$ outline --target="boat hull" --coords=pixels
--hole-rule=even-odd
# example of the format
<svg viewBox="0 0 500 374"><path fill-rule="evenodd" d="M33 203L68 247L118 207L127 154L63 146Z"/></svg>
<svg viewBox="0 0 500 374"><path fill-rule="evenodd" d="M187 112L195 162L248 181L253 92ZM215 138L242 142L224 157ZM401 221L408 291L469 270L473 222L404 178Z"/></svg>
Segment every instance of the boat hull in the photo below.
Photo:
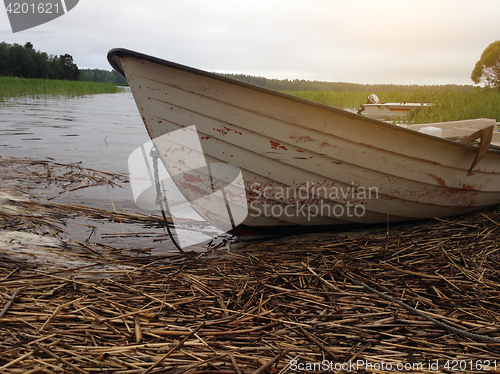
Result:
<svg viewBox="0 0 500 374"><path fill-rule="evenodd" d="M244 228L259 230L329 227L333 225L366 224L424 219L457 215L500 203L500 153L490 149L471 173L469 169L475 158L477 147L424 134L334 108L126 50L111 50L107 58L114 67L125 74L144 123L153 142L174 132L196 129L197 141L174 145L170 142L157 141L161 160L179 188L189 201L198 201L215 189L213 176L190 165L186 166L185 148L202 153L207 165L218 164L234 165L241 171L241 178L232 193L239 202L244 196L247 204L233 204L233 210L246 209L245 217L232 227L232 231ZM207 205L195 208L215 225L224 214Z"/></svg>

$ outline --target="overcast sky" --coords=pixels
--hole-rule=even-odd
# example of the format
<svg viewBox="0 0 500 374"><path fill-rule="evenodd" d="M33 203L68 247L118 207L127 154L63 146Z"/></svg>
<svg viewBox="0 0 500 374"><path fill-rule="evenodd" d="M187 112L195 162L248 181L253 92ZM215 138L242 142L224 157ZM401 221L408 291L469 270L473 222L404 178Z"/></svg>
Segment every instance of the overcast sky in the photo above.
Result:
<svg viewBox="0 0 500 374"><path fill-rule="evenodd" d="M4 7L0 4L0 42L24 44L30 40L35 49L52 54L71 54L79 68L97 68L111 70L105 58L108 50L119 46L204 70L226 73L240 73L282 79L301 79L372 84L472 84L470 75L481 54L490 43L500 39L500 0L300 0L80 0L76 7L63 16L40 26L13 34Z"/></svg>

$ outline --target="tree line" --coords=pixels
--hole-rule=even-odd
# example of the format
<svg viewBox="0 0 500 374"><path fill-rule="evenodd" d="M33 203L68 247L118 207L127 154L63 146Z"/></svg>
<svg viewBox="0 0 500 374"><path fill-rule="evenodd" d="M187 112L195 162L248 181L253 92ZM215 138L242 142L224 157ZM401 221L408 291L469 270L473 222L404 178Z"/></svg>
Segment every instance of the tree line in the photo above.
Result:
<svg viewBox="0 0 500 374"><path fill-rule="evenodd" d="M223 76L241 81L266 88L279 91L324 91L347 92L395 92L410 93L419 90L427 90L431 91L440 90L450 90L460 92L466 92L472 87L469 85L407 85L383 84L362 84L339 82L313 81L308 80L270 79L263 77L259 77L241 74L220 74Z"/></svg>
<svg viewBox="0 0 500 374"><path fill-rule="evenodd" d="M101 69L80 69L80 80L90 81L97 82L106 82L119 84L128 85L127 79L115 70L109 71Z"/></svg>
<svg viewBox="0 0 500 374"><path fill-rule="evenodd" d="M396 91L406 93L410 93L419 90L451 90L459 92L466 92L472 87L467 85L436 85L432 86L406 85L382 85L384 84L372 85L338 82L312 81L308 80L270 79L264 77L240 74L217 74L216 74L262 87L278 91L305 91L368 92L392 92ZM80 69L80 79L85 80L99 82L110 82L120 84L128 84L127 79L114 70L110 71L99 69Z"/></svg>
<svg viewBox="0 0 500 374"><path fill-rule="evenodd" d="M97 69L79 69L73 58L70 54L64 54L58 56L35 50L33 44L28 41L24 46L17 44L8 44L4 42L0 42L0 76L8 76L22 78L57 79L58 80L79 80L99 82L108 82L122 84L127 84L127 80L115 71L109 71Z"/></svg>
<svg viewBox="0 0 500 374"><path fill-rule="evenodd" d="M57 56L47 54L47 53L35 50L32 43L28 42L23 46L16 44L11 45L1 41L0 46L0 76L9 76L23 78L55 79L60 80L79 80L79 70L71 55L67 54Z"/></svg>

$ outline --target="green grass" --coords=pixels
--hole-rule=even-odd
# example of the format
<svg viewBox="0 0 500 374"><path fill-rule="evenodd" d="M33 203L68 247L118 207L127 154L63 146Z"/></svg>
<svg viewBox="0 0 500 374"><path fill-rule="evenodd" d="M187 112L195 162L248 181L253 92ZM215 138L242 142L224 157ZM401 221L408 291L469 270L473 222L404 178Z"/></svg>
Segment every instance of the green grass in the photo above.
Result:
<svg viewBox="0 0 500 374"><path fill-rule="evenodd" d="M375 93L379 98L381 102L402 102L433 103L433 106L422 108L418 111L409 115L406 121L414 123L424 123L449 121L478 118L492 118L500 122L500 90L475 88L465 92L446 90L418 90L408 93L396 92L345 92L323 91L318 92L312 91L286 91L286 93L324 104L344 109L356 109L366 102L368 95Z"/></svg>
<svg viewBox="0 0 500 374"><path fill-rule="evenodd" d="M28 97L32 98L55 97L61 96L68 97L89 95L103 93L116 93L121 91L121 88L112 83L106 83L82 81L49 80L43 79L33 79L6 77L0 77L0 99L12 97Z"/></svg>
<svg viewBox="0 0 500 374"><path fill-rule="evenodd" d="M450 121L479 118L491 118L500 123L500 90L481 89L477 88L466 93L462 93L450 91L444 92L434 92L427 98L428 102L435 103L432 107L423 108L409 116L408 120L417 123L424 123Z"/></svg>

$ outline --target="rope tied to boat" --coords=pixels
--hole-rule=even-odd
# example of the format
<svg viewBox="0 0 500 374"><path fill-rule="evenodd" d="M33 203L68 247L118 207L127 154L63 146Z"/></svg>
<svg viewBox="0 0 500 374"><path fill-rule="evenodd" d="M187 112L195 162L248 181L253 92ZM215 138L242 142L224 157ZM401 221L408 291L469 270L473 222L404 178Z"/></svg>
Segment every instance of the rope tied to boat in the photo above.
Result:
<svg viewBox="0 0 500 374"><path fill-rule="evenodd" d="M190 260L199 261L197 258L190 255L184 251L175 238L171 230L166 216L165 209L163 203L164 199L160 184L159 178L158 159L160 158L160 154L155 145L150 151L150 155L153 159L153 169L155 182L156 192L156 203L160 208L165 226L169 236L174 245L179 252L184 256Z"/></svg>

